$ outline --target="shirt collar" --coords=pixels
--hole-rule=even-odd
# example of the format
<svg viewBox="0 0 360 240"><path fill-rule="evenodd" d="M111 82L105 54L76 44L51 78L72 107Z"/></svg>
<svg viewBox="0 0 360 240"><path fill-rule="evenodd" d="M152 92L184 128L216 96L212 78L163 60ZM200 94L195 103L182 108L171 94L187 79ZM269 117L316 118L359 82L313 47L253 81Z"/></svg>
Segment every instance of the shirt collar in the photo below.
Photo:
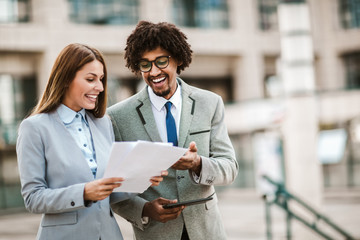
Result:
<svg viewBox="0 0 360 240"><path fill-rule="evenodd" d="M77 114L80 114L84 120L86 124L88 124L86 118L86 113L85 109L82 109L78 112L76 112L69 108L65 105L64 104L60 104L60 105L57 109L57 113L58 113L60 118L64 124L69 124L73 121Z"/></svg>
<svg viewBox="0 0 360 240"><path fill-rule="evenodd" d="M179 108L181 105L181 85L177 83L177 88L175 92L172 97L168 100L163 97L157 96L150 87L147 87L148 92L150 100L153 106L159 111L163 108L166 102L170 101L175 108Z"/></svg>

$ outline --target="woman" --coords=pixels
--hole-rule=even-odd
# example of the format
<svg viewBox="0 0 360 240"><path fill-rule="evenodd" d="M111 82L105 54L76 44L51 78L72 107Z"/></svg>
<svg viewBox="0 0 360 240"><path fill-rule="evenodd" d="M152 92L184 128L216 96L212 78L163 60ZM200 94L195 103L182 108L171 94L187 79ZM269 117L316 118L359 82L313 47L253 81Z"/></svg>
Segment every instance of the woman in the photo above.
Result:
<svg viewBox="0 0 360 240"><path fill-rule="evenodd" d="M107 73L104 59L98 50L82 44L70 44L62 50L55 62L45 90L40 100L29 118L25 119L20 125L17 146L18 162L22 188L22 193L26 207L30 212L43 214L38 232L37 239L112 239L123 239L109 204L129 198L129 193L112 193L113 189L120 186L124 178L114 178L102 179L103 175L114 139L112 125L108 117L104 117L106 109L106 97ZM156 186L162 181L162 177L153 177L150 181Z"/></svg>

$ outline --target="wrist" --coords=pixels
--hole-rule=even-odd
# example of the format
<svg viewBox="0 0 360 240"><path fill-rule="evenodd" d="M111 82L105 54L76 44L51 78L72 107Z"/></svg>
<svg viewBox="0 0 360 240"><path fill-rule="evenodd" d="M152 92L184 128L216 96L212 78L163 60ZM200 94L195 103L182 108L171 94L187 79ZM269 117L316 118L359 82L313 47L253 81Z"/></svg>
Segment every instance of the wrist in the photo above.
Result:
<svg viewBox="0 0 360 240"><path fill-rule="evenodd" d="M197 158L196 164L191 170L194 172L199 176L201 171L202 165L202 160L201 156L198 155Z"/></svg>
<svg viewBox="0 0 360 240"><path fill-rule="evenodd" d="M84 203L86 201L90 201L88 194L88 190L87 186L88 188L88 183L86 183L84 187L83 193Z"/></svg>
<svg viewBox="0 0 360 240"><path fill-rule="evenodd" d="M149 217L148 212L148 208L150 204L150 202L146 202L144 205L142 213L142 218L145 217Z"/></svg>

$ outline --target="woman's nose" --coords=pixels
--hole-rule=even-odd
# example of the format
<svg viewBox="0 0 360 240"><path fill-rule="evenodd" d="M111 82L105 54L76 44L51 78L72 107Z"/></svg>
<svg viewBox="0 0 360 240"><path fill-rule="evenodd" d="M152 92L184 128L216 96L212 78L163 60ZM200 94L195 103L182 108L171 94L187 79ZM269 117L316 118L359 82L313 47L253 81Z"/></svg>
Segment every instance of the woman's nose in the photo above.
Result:
<svg viewBox="0 0 360 240"><path fill-rule="evenodd" d="M98 80L95 86L95 89L101 92L104 91L103 82L100 80Z"/></svg>

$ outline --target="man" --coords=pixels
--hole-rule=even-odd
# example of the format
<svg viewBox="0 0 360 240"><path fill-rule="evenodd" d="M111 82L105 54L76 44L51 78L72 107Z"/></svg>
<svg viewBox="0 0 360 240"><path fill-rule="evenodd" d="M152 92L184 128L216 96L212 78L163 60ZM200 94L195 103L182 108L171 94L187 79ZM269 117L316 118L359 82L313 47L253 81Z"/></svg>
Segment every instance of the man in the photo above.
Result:
<svg viewBox="0 0 360 240"><path fill-rule="evenodd" d="M225 185L233 182L238 172L238 166L233 148L224 123L224 107L221 97L211 92L190 86L176 75L190 65L192 57L192 51L185 35L173 24L165 23L155 24L141 20L128 38L125 50L126 66L136 73L140 72L147 85L143 90L131 97L109 108L108 111L113 123L116 141L131 141L142 140L158 142L171 142L175 145L189 149L185 155L169 169L168 175L158 187L151 187L141 194L129 200L112 206L114 211L132 223L136 239L177 240L175 239L207 240L212 239L217 240L226 238L217 203L214 185ZM213 200L184 208L184 206L164 210L163 205L176 202L176 200L183 201L207 197L213 194Z"/></svg>

